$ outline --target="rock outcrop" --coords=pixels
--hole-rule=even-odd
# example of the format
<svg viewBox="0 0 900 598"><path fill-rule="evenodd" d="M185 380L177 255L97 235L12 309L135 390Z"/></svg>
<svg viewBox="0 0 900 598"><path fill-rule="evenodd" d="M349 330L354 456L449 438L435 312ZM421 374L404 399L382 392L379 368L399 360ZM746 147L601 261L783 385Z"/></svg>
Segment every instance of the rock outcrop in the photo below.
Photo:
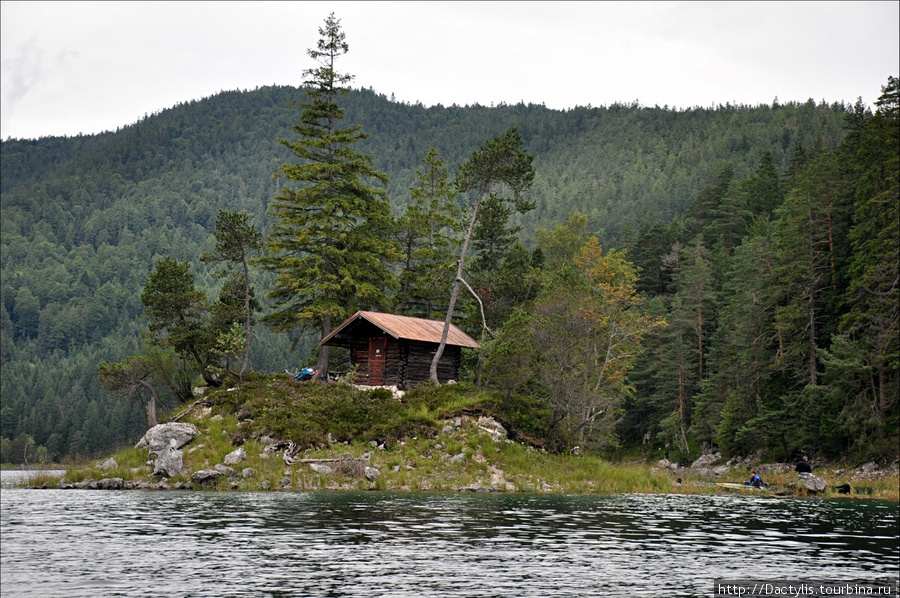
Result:
<svg viewBox="0 0 900 598"><path fill-rule="evenodd" d="M501 424L489 416L481 416L477 421L477 427L488 433L493 437L495 441L505 440L507 437L507 431Z"/></svg>
<svg viewBox="0 0 900 598"><path fill-rule="evenodd" d="M798 484L809 492L813 493L824 492L827 487L827 484L825 480L811 473L802 472L798 474Z"/></svg>
<svg viewBox="0 0 900 598"><path fill-rule="evenodd" d="M107 470L116 468L118 465L114 458L111 457L107 459L96 464L96 468L102 470Z"/></svg>
<svg viewBox="0 0 900 598"><path fill-rule="evenodd" d="M247 454L243 448L239 448L224 456L224 465L232 465L240 463L247 458Z"/></svg>
<svg viewBox="0 0 900 598"><path fill-rule="evenodd" d="M169 422L171 423L159 424L149 429L135 446L136 449L148 447L151 455L158 454L172 446L178 450L200 434L198 428L192 424L179 422ZM175 444L171 444L173 440Z"/></svg>
<svg viewBox="0 0 900 598"><path fill-rule="evenodd" d="M225 474L214 469L204 469L193 472L190 479L195 483L201 486L204 485L214 485L219 477Z"/></svg>
<svg viewBox="0 0 900 598"><path fill-rule="evenodd" d="M690 469L696 470L707 469L716 463L721 460L721 454L717 452L715 453L710 453L703 455L693 462Z"/></svg>
<svg viewBox="0 0 900 598"><path fill-rule="evenodd" d="M153 475L171 477L180 474L183 467L183 452L174 446L178 443L172 439L168 448L158 453L154 465Z"/></svg>

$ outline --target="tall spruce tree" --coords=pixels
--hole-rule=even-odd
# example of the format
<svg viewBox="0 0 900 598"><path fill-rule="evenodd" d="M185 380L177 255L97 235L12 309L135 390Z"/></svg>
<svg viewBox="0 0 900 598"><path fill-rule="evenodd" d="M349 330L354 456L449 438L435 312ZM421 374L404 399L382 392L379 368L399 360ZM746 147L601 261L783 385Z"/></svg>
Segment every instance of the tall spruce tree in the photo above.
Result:
<svg viewBox="0 0 900 598"><path fill-rule="evenodd" d="M456 233L460 232L459 210L454 203L456 192L449 180L449 172L433 147L422 161L424 168L416 172L418 179L418 185L410 189L412 201L407 207L403 216L398 219L398 236L403 257L403 264L400 280L401 287L396 300L398 312L432 319L439 300L445 295L446 285L452 278L456 258L455 253L459 244Z"/></svg>
<svg viewBox="0 0 900 598"><path fill-rule="evenodd" d="M317 48L308 50L308 54L319 66L304 71L307 101L299 105L303 108L300 120L292 129L299 137L297 141L278 140L298 158L298 163L282 165L277 175L295 184L297 188L283 187L269 207L269 213L277 219L266 241L267 256L260 260L264 268L276 273L273 289L266 295L274 302L275 310L263 319L278 331L317 328L322 338L331 332L333 326L358 309L383 307L386 288L395 285L387 264L399 255L388 234L391 222L390 207L383 189L369 186L370 181L386 185L389 177L376 169L371 156L354 151L353 145L369 136L358 126L338 128L345 111L336 103L339 96L348 92L345 86L353 77L335 70L335 62L349 50L339 20L332 14L326 19ZM323 377L327 375L329 347L321 347L317 367Z"/></svg>
<svg viewBox="0 0 900 598"><path fill-rule="evenodd" d="M853 158L856 173L853 222L849 237L854 251L849 266L850 282L847 294L850 309L843 319L843 330L862 341L867 363L872 372L863 392L870 397L871 413L881 432L896 445L898 413L900 366L900 276L900 229L897 224L900 217L900 79L890 76L876 104L877 113L866 122ZM886 424L893 416L893 425Z"/></svg>

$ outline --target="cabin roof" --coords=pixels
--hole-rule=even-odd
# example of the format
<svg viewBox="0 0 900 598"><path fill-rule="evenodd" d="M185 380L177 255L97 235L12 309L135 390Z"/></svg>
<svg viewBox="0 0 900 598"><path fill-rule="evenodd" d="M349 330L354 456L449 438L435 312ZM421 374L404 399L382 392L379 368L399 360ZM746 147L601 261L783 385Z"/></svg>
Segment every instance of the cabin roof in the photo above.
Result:
<svg viewBox="0 0 900 598"><path fill-rule="evenodd" d="M372 324L394 338L440 344L444 323L441 321L368 311L358 311L320 341L320 345L341 346L347 344L354 335L353 330L365 322ZM456 326L451 324L447 340L448 345L473 348L479 348L478 343Z"/></svg>

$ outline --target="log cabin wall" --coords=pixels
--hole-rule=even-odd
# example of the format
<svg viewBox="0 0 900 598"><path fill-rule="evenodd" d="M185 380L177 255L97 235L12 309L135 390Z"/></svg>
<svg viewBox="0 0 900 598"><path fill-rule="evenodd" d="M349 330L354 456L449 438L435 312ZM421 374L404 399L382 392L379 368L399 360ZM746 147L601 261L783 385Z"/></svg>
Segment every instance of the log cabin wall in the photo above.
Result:
<svg viewBox="0 0 900 598"><path fill-rule="evenodd" d="M352 344L350 348L350 356L351 364L357 367L354 381L355 384L368 385L368 365L369 347L368 338L357 337L352 339Z"/></svg>
<svg viewBox="0 0 900 598"><path fill-rule="evenodd" d="M418 384L430 379L430 365L438 345L433 343L400 340L388 336L383 385L396 385L401 388L412 388ZM357 366L354 384L369 385L369 337L357 337L352 340L351 353L351 363ZM451 380L458 380L461 360L461 348L457 346L447 345L438 366L438 377L441 384Z"/></svg>
<svg viewBox="0 0 900 598"><path fill-rule="evenodd" d="M400 380L403 388L411 388L422 382L430 379L430 369L433 358L438 348L438 344L415 341L403 341L405 357L401 360L400 373ZM461 348L457 346L447 345L438 364L438 379L442 383L452 380L458 380L461 358Z"/></svg>
<svg viewBox="0 0 900 598"><path fill-rule="evenodd" d="M386 359L384 375L384 385L391 386L400 385L399 372L401 365L401 346L403 341L391 337L387 337L386 355Z"/></svg>

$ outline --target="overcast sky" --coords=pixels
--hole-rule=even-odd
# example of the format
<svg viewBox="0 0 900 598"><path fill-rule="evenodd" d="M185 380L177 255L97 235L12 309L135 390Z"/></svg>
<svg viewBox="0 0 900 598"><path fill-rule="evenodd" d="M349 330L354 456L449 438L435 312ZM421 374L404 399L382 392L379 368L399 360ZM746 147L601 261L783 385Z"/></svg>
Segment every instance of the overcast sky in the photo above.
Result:
<svg viewBox="0 0 900 598"><path fill-rule="evenodd" d="M319 40L318 29L331 11L340 19L351 50L337 65L339 71L356 76L352 86L370 88L402 101L441 104L543 103L554 109L619 102L684 108L731 103L749 104L814 100L854 102L860 96L871 105L890 75L900 75L900 2L483 2L2 2L2 84L0 138L97 133L134 123L148 113L225 90L300 84L302 70L313 66L305 52Z"/></svg>

